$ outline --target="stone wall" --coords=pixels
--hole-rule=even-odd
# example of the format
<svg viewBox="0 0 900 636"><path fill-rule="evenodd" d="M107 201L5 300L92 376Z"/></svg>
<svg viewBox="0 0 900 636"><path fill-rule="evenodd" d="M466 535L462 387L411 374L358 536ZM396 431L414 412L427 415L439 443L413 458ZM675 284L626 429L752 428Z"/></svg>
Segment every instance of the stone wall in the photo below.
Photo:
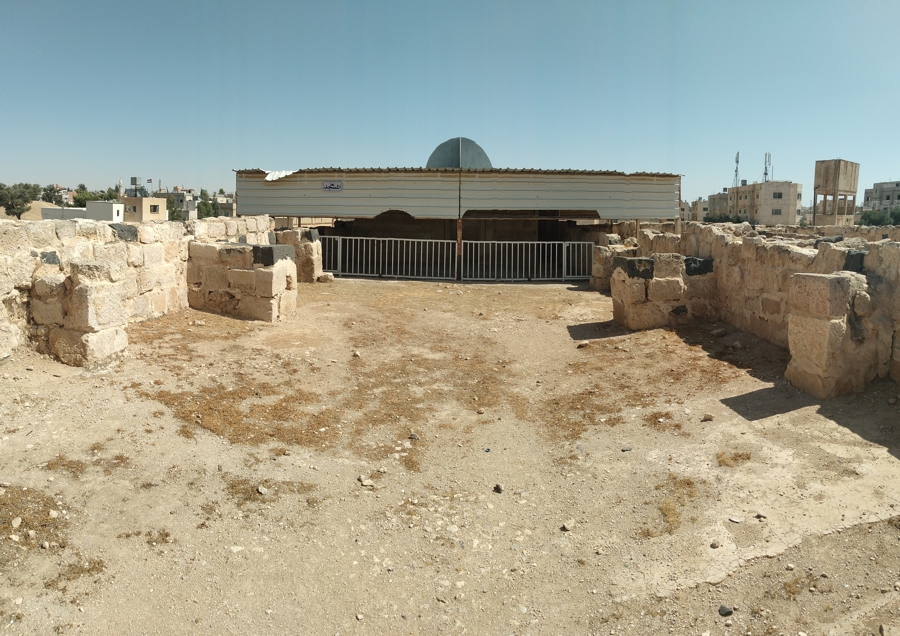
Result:
<svg viewBox="0 0 900 636"><path fill-rule="evenodd" d="M313 283L324 279L322 260L322 247L317 230L306 228L275 232L276 243L280 245L290 245L294 247L294 254L296 265L296 281L303 283Z"/></svg>
<svg viewBox="0 0 900 636"><path fill-rule="evenodd" d="M251 245L221 243L206 243L195 241L190 244L187 272L188 291L187 295L190 306L195 309L244 318L273 322L294 312L297 304L296 271L293 246Z"/></svg>
<svg viewBox="0 0 900 636"><path fill-rule="evenodd" d="M55 355L68 364L90 365L124 349L128 342L123 327L129 323L164 315L188 307L186 272L190 243L200 236L202 241L270 242L268 216L247 219L216 219L178 223L117 224L88 220L0 221L0 359L7 357L19 346L30 341L41 351Z"/></svg>
<svg viewBox="0 0 900 636"><path fill-rule="evenodd" d="M611 293L613 301L613 315L615 320L630 329L636 330L683 324L698 319L713 319L717 318L715 277L712 259L701 259L674 254L654 254L651 258L615 257L614 272L611 278Z"/></svg>
<svg viewBox="0 0 900 636"><path fill-rule="evenodd" d="M681 256L713 259L714 270L705 283L712 308L707 313L791 351L794 358L788 378L806 391L823 398L863 389L873 378L889 376L900 382L900 270L900 243L889 238L869 242L864 236L894 232L892 228L828 228L847 232L847 236L794 236L787 233L769 235L747 225L721 225L687 223L680 237L645 231L639 237L639 254L657 256L657 249L678 252ZM651 325L676 324L684 319L671 313L684 299L650 299L648 281L646 300L627 311L624 304L615 318L630 328L646 328ZM611 274L613 305L637 300L636 289L624 263ZM822 314L808 298L812 296L834 296L829 315Z"/></svg>

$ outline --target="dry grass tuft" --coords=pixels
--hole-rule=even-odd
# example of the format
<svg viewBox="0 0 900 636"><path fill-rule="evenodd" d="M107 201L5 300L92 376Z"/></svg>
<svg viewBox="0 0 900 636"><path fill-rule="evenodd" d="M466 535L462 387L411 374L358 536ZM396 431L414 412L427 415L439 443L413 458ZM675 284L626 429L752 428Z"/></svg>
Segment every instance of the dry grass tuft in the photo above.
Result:
<svg viewBox="0 0 900 636"><path fill-rule="evenodd" d="M44 467L47 470L69 474L70 476L78 478L84 473L88 465L86 461L68 459L65 454L61 454L47 463Z"/></svg>
<svg viewBox="0 0 900 636"><path fill-rule="evenodd" d="M681 509L685 507L689 499L694 499L697 493L696 483L693 479L685 477L677 477L670 473L665 482L656 485L653 490L662 491L663 496L656 505L661 517L655 525L646 525L638 532L638 536L645 538L655 538L667 534L672 534L682 525L682 516Z"/></svg>
<svg viewBox="0 0 900 636"><path fill-rule="evenodd" d="M50 496L36 489L11 486L6 488L0 488L0 528L5 528L3 539L0 543L0 571L10 572L8 565L24 552L38 547L45 541L56 547L65 547L67 543L66 537L67 521L60 516L52 519L49 515L50 511L56 509L58 505ZM18 537L18 542L7 537L6 530L11 528L11 522L18 517L22 520L19 526L10 533ZM33 538L29 532L34 532Z"/></svg>
<svg viewBox="0 0 900 636"><path fill-rule="evenodd" d="M717 453L716 458L719 466L732 467L742 465L751 459L751 452L723 452L725 451Z"/></svg>
<svg viewBox="0 0 900 636"><path fill-rule="evenodd" d="M226 492L240 509L250 504L272 503L285 494L305 494L311 492L316 486L307 483L290 481L278 481L267 479L253 481L247 478L228 475L224 477L226 484ZM265 495L259 493L260 485L268 491Z"/></svg>
<svg viewBox="0 0 900 636"><path fill-rule="evenodd" d="M644 425L660 432L673 431L677 432L682 430L682 424L676 421L671 411L657 411L644 415Z"/></svg>

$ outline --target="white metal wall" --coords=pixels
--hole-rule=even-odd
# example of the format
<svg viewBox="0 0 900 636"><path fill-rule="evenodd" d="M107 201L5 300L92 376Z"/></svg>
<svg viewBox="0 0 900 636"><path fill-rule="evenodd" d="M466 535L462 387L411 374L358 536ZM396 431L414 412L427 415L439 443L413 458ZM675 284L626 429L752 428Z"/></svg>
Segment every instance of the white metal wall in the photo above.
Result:
<svg viewBox="0 0 900 636"><path fill-rule="evenodd" d="M416 218L457 219L460 211L513 210L554 210L597 211L600 218L617 220L678 218L679 212L680 177L594 174L408 171L404 172L300 172L272 181L266 181L263 172L244 171L237 174L237 190L241 215L257 215L350 218L372 218L387 210L402 210ZM323 181L341 181L341 191L323 191Z"/></svg>

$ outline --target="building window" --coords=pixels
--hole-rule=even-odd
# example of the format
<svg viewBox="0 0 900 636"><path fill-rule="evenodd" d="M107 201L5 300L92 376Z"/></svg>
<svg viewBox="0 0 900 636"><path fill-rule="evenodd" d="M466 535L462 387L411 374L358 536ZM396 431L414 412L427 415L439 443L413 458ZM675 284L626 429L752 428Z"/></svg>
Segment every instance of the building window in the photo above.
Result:
<svg viewBox="0 0 900 636"><path fill-rule="evenodd" d="M138 212L137 211L137 207L136 206L132 206L132 210L130 210L134 213Z"/></svg>
<svg viewBox="0 0 900 636"><path fill-rule="evenodd" d="M154 214L158 214L159 212L159 206L157 205L151 205L150 208L150 212Z"/></svg>
<svg viewBox="0 0 900 636"><path fill-rule="evenodd" d="M801 199L801 193L798 193L797 196L797 200L800 201Z"/></svg>
<svg viewBox="0 0 900 636"><path fill-rule="evenodd" d="M888 194L886 197L886 200L890 200L891 198L890 194L889 196Z"/></svg>
<svg viewBox="0 0 900 636"><path fill-rule="evenodd" d="M757 199L759 199L759 193L757 193L756 196Z"/></svg>
<svg viewBox="0 0 900 636"><path fill-rule="evenodd" d="M708 207L703 207L702 210L703 212L707 212L708 211Z"/></svg>
<svg viewBox="0 0 900 636"><path fill-rule="evenodd" d="M782 215L782 210L780 209L773 209L772 211L772 215L775 216Z"/></svg>
<svg viewBox="0 0 900 636"><path fill-rule="evenodd" d="M782 192L774 192L773 194L773 198L776 199L782 199Z"/></svg>

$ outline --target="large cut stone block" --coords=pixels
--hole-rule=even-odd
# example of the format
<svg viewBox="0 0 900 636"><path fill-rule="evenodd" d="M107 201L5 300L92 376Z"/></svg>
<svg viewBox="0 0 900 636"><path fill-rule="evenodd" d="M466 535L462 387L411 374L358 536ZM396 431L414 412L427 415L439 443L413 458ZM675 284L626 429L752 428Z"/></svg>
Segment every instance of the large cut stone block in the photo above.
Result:
<svg viewBox="0 0 900 636"><path fill-rule="evenodd" d="M681 299L685 291L685 286L681 278L655 278L647 283L647 297L650 302L661 302L676 301Z"/></svg>
<svg viewBox="0 0 900 636"><path fill-rule="evenodd" d="M76 261L71 263L71 277L73 282L76 286L83 283L104 282L118 282L124 280L126 267L124 260L118 261L101 261L97 260L83 261Z"/></svg>
<svg viewBox="0 0 900 636"><path fill-rule="evenodd" d="M299 282L314 283L323 272L321 246L321 242L318 241L314 242L302 242L296 245L297 271L296 275Z"/></svg>
<svg viewBox="0 0 900 636"><path fill-rule="evenodd" d="M119 328L106 329L95 333L87 333L55 327L50 330L49 337L50 349L63 363L73 366L91 366L102 362L123 351L127 348L128 340L126 332Z"/></svg>
<svg viewBox="0 0 900 636"><path fill-rule="evenodd" d="M163 263L165 259L165 250L163 244L159 243L151 243L143 246L143 262L144 266L151 266Z"/></svg>
<svg viewBox="0 0 900 636"><path fill-rule="evenodd" d="M628 278L621 269L617 269L614 273L610 280L610 284L611 294L614 300L618 300L625 305L630 305L643 303L647 300L645 284L643 279L635 278Z"/></svg>
<svg viewBox="0 0 900 636"><path fill-rule="evenodd" d="M252 269L254 262L254 255L252 246L240 245L219 246L219 257L222 263L230 268L241 269Z"/></svg>
<svg viewBox="0 0 900 636"><path fill-rule="evenodd" d="M48 301L44 301L37 298L33 298L31 304L32 320L39 325L62 325L64 322L63 309L61 301L55 298Z"/></svg>
<svg viewBox="0 0 900 636"><path fill-rule="evenodd" d="M11 324L0 324L0 360L7 358L13 353L18 346L19 342L19 330Z"/></svg>
<svg viewBox="0 0 900 636"><path fill-rule="evenodd" d="M263 267L255 270L255 286L256 294L263 297L270 298L274 297L281 293L287 289L287 277L284 271L279 268L271 267Z"/></svg>
<svg viewBox="0 0 900 636"><path fill-rule="evenodd" d="M65 314L65 325L67 329L85 332L92 332L114 327L118 327L126 324L128 313L126 302L126 291L124 283L85 283L75 286L64 300L63 307Z"/></svg>
<svg viewBox="0 0 900 636"><path fill-rule="evenodd" d="M243 293L252 295L256 293L256 286L257 270L247 269L231 269L227 271L229 287L236 289Z"/></svg>
<svg viewBox="0 0 900 636"><path fill-rule="evenodd" d="M278 299L274 298L261 298L254 296L244 296L240 301L237 312L242 317L269 322L276 322L278 315Z"/></svg>
<svg viewBox="0 0 900 636"><path fill-rule="evenodd" d="M789 317L788 331L789 349L793 359L812 372L816 372L820 375L830 375L835 373L841 361L841 349L847 326L845 319L827 320L792 312Z"/></svg>
<svg viewBox="0 0 900 636"><path fill-rule="evenodd" d="M218 246L210 243L203 243L195 241L189 244L189 260L196 261L204 264L213 263L220 263Z"/></svg>
<svg viewBox="0 0 900 636"><path fill-rule="evenodd" d="M644 303L625 307L625 316L626 318L624 326L631 330L642 330L662 327L667 325L669 321L669 317L666 311L659 305L655 303Z"/></svg>
<svg viewBox="0 0 900 636"><path fill-rule="evenodd" d="M618 256L614 258L613 265L613 269L622 269L628 278L636 278L648 280L654 278L654 260L649 258L624 257Z"/></svg>
<svg viewBox="0 0 900 636"><path fill-rule="evenodd" d="M850 278L838 275L806 274L799 273L792 276L791 280L789 301L792 313L803 312L823 318L839 317L848 314L851 290Z"/></svg>
<svg viewBox="0 0 900 636"><path fill-rule="evenodd" d="M49 274L35 280L33 291L35 297L45 299L53 297L61 296L65 289L65 284L66 275L60 272Z"/></svg>
<svg viewBox="0 0 900 636"><path fill-rule="evenodd" d="M253 264L260 265L265 267L273 265L280 260L285 259L295 262L295 250L293 246L289 245L252 245L253 255Z"/></svg>
<svg viewBox="0 0 900 636"><path fill-rule="evenodd" d="M651 256L654 262L654 278L681 278L685 271L684 257L682 255L673 253L656 253Z"/></svg>

